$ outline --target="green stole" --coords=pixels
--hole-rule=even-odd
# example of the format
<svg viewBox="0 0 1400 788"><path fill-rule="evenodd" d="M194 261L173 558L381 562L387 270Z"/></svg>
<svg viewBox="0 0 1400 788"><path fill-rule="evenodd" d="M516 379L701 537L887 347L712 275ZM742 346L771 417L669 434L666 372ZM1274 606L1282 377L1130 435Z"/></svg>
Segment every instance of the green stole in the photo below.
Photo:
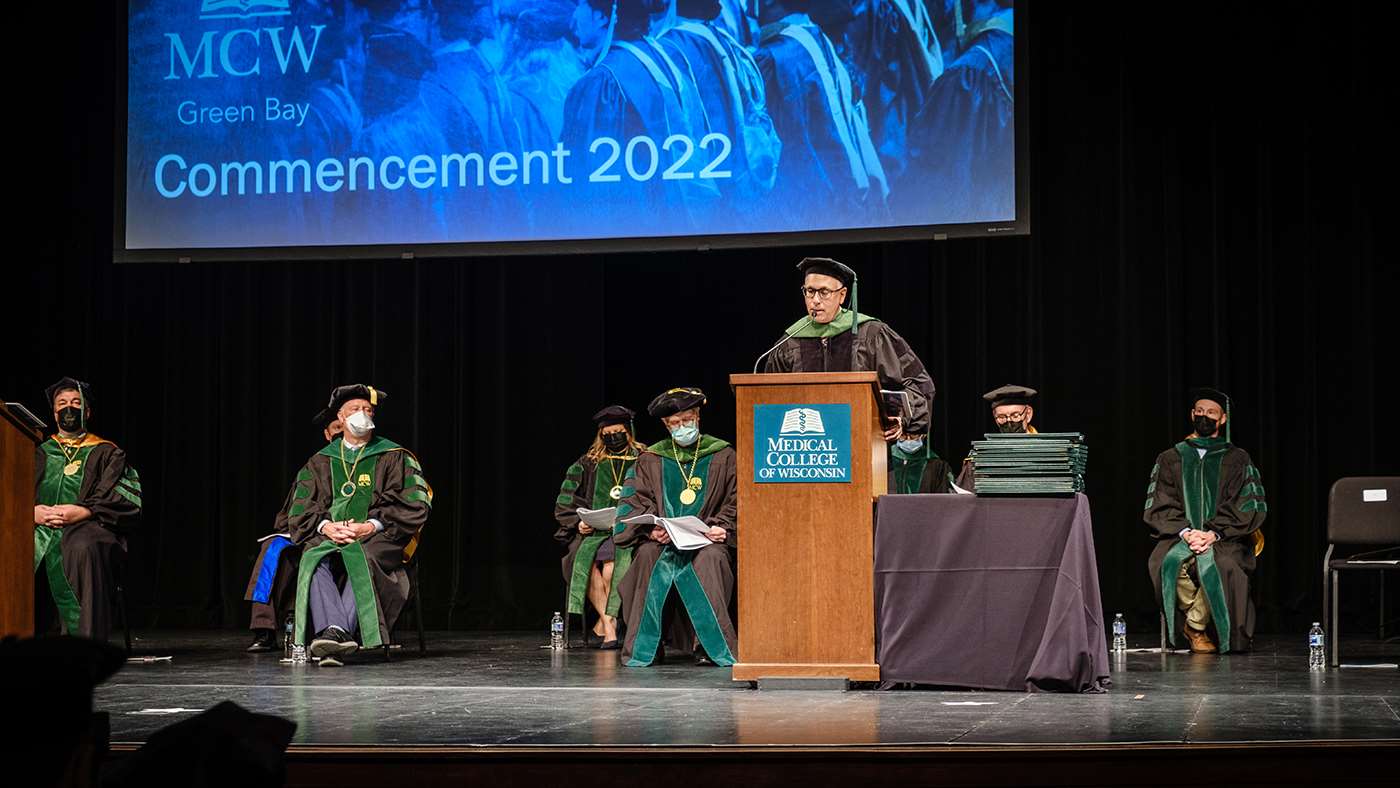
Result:
<svg viewBox="0 0 1400 788"><path fill-rule="evenodd" d="M384 645L380 624L381 615L368 557L360 540L341 546L327 539L304 551L298 569L295 610L294 643L305 645L309 614L308 607L309 587L315 568L324 558L333 553L340 553L354 595L360 632L358 640L363 647L372 648ZM358 464L350 456L346 457L346 466L353 466L353 479L347 477L346 468L341 465L342 438L335 439L318 453L330 457L332 503L325 518L334 521L366 522L374 494L375 467L382 454L401 450L400 445L376 435L360 452ZM311 491L302 485L312 483L309 470L299 474L294 498L308 499ZM354 484L354 492L349 496L342 495L341 489L348 480Z"/></svg>
<svg viewBox="0 0 1400 788"><path fill-rule="evenodd" d="M107 442L90 434L82 441L73 459L78 465L75 473L68 475L63 472L70 461L54 437L40 444L44 457L44 470L39 489L39 503L43 505L76 505L87 467L87 459L93 448ZM34 571L44 568L53 600L58 610L64 633L77 634L81 605L63 572L61 546L63 529L39 525L34 525Z"/></svg>
<svg viewBox="0 0 1400 788"><path fill-rule="evenodd" d="M918 493L923 474L929 461L932 459L925 443L925 450L914 455L907 454L893 444L890 445L891 465L895 482L895 489L889 492L897 494L913 494Z"/></svg>
<svg viewBox="0 0 1400 788"><path fill-rule="evenodd" d="M828 338L844 332L851 332L854 322L861 324L874 320L871 316L860 314L841 308L838 313L837 317L828 323L821 324L804 317L794 323L784 332L793 338Z"/></svg>
<svg viewBox="0 0 1400 788"><path fill-rule="evenodd" d="M588 581L597 551L605 540L613 538L608 531L596 532L584 537L575 556L570 577L567 610L571 614L583 614ZM615 550L614 564L608 600L605 610L606 615L617 617L621 602L619 590L620 580L630 566L634 548L619 548ZM604 463L613 463L613 459L603 459L595 467L595 484L589 508L600 509L619 504L610 497L613 485L611 473L605 473ZM630 478L635 459L622 461L622 479Z"/></svg>
<svg viewBox="0 0 1400 788"><path fill-rule="evenodd" d="M715 613L693 567L694 551L682 551L665 544L649 578L644 606L636 623L637 633L631 658L625 665L629 667L650 666L661 643L663 611L667 597L674 586L685 608L702 646L712 661L721 666L733 666L735 659L724 638ZM648 448L662 458L663 478L660 494L663 517L698 516L710 489L708 481L697 493L695 501L688 505L681 503L678 495L688 487L678 463L688 464L698 455L692 475L709 480L708 470L714 454L730 445L725 441L709 436L702 436L693 451L673 446L669 438Z"/></svg>
<svg viewBox="0 0 1400 788"><path fill-rule="evenodd" d="M1190 438L1174 446L1182 462L1181 488L1187 520L1192 529L1203 530L1206 522L1215 514L1222 459L1232 446L1224 438ZM1195 555L1184 540L1179 539L1163 559L1161 578L1164 617L1167 623L1168 642L1175 644L1176 584L1182 563L1195 556L1198 580L1206 593L1217 634L1219 653L1230 651L1231 624L1222 581L1211 550ZM1197 449L1206 449L1205 455L1201 456Z"/></svg>

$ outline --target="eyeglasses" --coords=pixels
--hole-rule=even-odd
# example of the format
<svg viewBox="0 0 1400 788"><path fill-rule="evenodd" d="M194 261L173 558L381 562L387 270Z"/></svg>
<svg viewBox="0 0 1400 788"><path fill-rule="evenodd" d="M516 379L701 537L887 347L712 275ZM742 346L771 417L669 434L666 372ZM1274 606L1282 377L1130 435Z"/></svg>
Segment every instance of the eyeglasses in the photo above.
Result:
<svg viewBox="0 0 1400 788"><path fill-rule="evenodd" d="M814 299L825 301L830 299L846 289L844 287L833 290L824 288L816 289L818 288L801 287L800 290L805 298L809 300Z"/></svg>
<svg viewBox="0 0 1400 788"><path fill-rule="evenodd" d="M999 415L994 416L994 421L999 424L1009 422L1014 422L1018 423L1022 421L1026 414L1027 411L1023 410L1015 413Z"/></svg>

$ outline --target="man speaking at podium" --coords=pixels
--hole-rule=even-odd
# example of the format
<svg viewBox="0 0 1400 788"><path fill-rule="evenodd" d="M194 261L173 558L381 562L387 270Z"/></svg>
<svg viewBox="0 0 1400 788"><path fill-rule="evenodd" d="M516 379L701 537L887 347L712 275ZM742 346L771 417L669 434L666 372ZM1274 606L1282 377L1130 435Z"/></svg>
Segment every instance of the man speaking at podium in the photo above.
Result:
<svg viewBox="0 0 1400 788"><path fill-rule="evenodd" d="M833 259L807 257L796 266L803 276L801 290L808 315L788 328L777 345L768 352L764 371L769 373L808 372L871 371L878 372L880 388L888 391L903 392L903 406L899 414L887 412L885 440L894 440L905 434L926 435L930 433L932 403L935 387L923 364L904 339L882 321L856 312L857 302L853 299L853 308L848 310L843 307L849 292L857 293L857 276L851 268Z"/></svg>

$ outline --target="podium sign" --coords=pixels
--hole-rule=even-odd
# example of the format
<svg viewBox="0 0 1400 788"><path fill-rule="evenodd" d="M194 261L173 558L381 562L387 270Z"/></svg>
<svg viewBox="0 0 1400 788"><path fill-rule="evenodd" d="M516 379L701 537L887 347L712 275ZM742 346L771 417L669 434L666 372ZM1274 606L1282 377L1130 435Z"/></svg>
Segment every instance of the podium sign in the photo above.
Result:
<svg viewBox="0 0 1400 788"><path fill-rule="evenodd" d="M851 483L851 406L843 404L781 404L755 405L753 414L754 430L754 482L759 483Z"/></svg>

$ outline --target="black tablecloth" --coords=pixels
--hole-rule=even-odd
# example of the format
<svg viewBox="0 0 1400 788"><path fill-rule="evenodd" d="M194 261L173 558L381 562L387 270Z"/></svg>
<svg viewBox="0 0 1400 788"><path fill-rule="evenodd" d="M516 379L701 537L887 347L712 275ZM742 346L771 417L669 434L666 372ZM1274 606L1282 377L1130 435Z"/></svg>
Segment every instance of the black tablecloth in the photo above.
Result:
<svg viewBox="0 0 1400 788"><path fill-rule="evenodd" d="M1079 493L1072 498L984 497L965 495L890 495L879 498L874 552L878 659L883 681L1008 690L1100 691L1109 685L1109 665L1088 499Z"/></svg>

